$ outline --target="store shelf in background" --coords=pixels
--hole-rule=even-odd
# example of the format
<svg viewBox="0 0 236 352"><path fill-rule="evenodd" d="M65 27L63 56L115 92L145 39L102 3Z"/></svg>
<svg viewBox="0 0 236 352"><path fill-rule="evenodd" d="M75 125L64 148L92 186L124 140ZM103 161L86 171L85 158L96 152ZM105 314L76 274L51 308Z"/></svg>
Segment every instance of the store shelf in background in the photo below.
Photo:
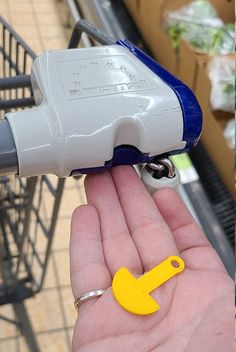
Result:
<svg viewBox="0 0 236 352"><path fill-rule="evenodd" d="M165 14L169 11L176 11L192 2L192 0L123 0L138 27L146 42L152 51L153 54L159 62L171 72L175 74L187 84L190 88L194 88L195 78L197 74L198 60L199 56L201 59L201 54L197 54L189 44L182 38L178 53L171 45L170 39L165 29L164 22ZM226 23L234 23L234 0L208 0L214 6L222 20Z"/></svg>
<svg viewBox="0 0 236 352"><path fill-rule="evenodd" d="M234 157L233 152L229 147L224 137L222 119L227 119L227 113L222 113L220 119L210 110L210 101L211 83L205 68L210 56L206 54L201 54L194 51L190 44L182 39L179 47L178 52L172 48L170 39L165 30L164 25L164 19L166 11L175 11L192 2L192 0L124 0L125 4L132 16L140 31L151 50L154 56L165 68L178 77L194 91L200 102L203 111L204 121L202 141L229 191L233 194L234 190ZM226 23L230 22L234 23L234 1L230 0L208 0L214 6L222 20Z"/></svg>
<svg viewBox="0 0 236 352"><path fill-rule="evenodd" d="M199 66L197 79L196 84L195 92L203 111L203 130L201 139L218 172L222 178L226 186L233 196L235 190L234 181L234 152L229 146L224 136L224 128L225 122L230 118L228 113L219 112L217 117L217 113L213 113L210 108L210 101L211 83L206 70L205 64L201 65L203 66Z"/></svg>

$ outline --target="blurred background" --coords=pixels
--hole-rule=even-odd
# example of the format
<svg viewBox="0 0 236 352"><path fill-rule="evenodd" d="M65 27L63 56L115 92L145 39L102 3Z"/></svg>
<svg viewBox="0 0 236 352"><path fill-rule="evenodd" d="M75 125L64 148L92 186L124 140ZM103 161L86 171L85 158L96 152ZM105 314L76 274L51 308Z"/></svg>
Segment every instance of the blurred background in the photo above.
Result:
<svg viewBox="0 0 236 352"><path fill-rule="evenodd" d="M220 256L230 275L234 277L234 207L235 175L234 170L235 124L234 116L235 106L235 35L234 26L235 16L234 1L229 0L67 0L0 0L0 119L6 112L33 106L34 102L30 81L26 79L30 73L33 59L39 54L47 50L67 49L73 27L80 18L85 18L114 39L127 38L161 63L164 67L183 81L194 91L202 107L204 119L203 131L200 143L191 153L172 157L181 175L180 194ZM13 177L0 177L0 350L9 352L70 351L73 328L76 317L70 285L68 248L71 213L77 206L86 202L83 184L84 177L61 179L52 176L34 177L28 180ZM100 45L83 33L79 46L88 47ZM19 87L11 86L9 77L21 75L25 83Z"/></svg>

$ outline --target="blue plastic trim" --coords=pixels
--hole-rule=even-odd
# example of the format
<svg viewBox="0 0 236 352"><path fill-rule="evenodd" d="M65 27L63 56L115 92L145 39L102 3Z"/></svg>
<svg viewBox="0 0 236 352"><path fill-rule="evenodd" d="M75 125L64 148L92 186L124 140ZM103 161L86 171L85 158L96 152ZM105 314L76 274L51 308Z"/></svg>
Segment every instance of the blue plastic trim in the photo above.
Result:
<svg viewBox="0 0 236 352"><path fill-rule="evenodd" d="M136 148L132 146L128 145L123 145L119 146L114 149L113 158L110 160L105 162L105 165L100 167L81 169L77 169L72 171L70 175L71 176L75 176L79 174L86 174L97 173L105 171L115 166L122 165L133 165L137 164L150 162L153 158L148 155L149 154L142 153Z"/></svg>
<svg viewBox="0 0 236 352"><path fill-rule="evenodd" d="M148 67L174 91L180 103L183 115L184 128L182 140L186 141L186 145L184 149L177 151L173 151L168 154L176 154L182 152L186 152L193 148L197 143L200 137L202 129L202 113L201 108L195 96L189 87L175 77L165 69L158 63L153 59L131 43L127 40L119 40L115 43L129 49L134 55Z"/></svg>

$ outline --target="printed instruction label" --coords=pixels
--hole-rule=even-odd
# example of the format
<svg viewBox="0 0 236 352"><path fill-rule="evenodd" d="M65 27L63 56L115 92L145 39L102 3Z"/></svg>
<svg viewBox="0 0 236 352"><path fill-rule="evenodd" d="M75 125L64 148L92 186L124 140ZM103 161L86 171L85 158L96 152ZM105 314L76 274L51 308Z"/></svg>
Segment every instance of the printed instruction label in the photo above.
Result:
<svg viewBox="0 0 236 352"><path fill-rule="evenodd" d="M152 79L151 75L149 75L132 60L128 57L124 55L112 55L114 56L109 56L90 59L82 59L70 61L56 62L57 68L60 79L64 97L68 100L75 99L98 96L103 96L112 94L116 94L135 91L159 88L160 86L157 81Z"/></svg>

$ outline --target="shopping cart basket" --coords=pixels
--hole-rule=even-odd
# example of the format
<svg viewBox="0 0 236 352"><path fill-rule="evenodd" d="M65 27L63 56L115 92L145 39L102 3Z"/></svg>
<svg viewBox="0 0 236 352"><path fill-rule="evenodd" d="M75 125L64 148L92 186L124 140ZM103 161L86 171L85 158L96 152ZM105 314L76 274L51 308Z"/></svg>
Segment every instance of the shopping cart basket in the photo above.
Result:
<svg viewBox="0 0 236 352"><path fill-rule="evenodd" d="M42 289L48 261L60 203L63 191L64 179L51 179L46 176L22 179L13 176L7 177L0 177L0 305L12 303L17 316L17 324L21 324L21 330L25 334L30 350L38 351L37 345L33 335L30 331L30 327L23 301L27 298L31 297ZM34 105L34 100L31 87L30 76L31 64L36 55L2 17L0 17L0 115L2 119L7 111L27 107ZM43 200L46 194L48 203Z"/></svg>
<svg viewBox="0 0 236 352"><path fill-rule="evenodd" d="M0 305L12 303L18 320L16 324L25 336L30 350L35 352L39 351L24 304L24 300L33 296L42 289L44 281L58 213L64 185L64 179L51 178L46 176L24 179L11 176L1 176L0 181ZM0 118L4 118L6 112L33 106L35 103L32 91L30 74L32 62L36 55L3 18L0 15L0 37L2 41L0 45L0 79ZM81 20L75 27L68 48L76 48L80 41L82 32L86 30L87 35L94 40L103 44L110 43L107 37ZM47 197L46 203L44 199L46 193Z"/></svg>

